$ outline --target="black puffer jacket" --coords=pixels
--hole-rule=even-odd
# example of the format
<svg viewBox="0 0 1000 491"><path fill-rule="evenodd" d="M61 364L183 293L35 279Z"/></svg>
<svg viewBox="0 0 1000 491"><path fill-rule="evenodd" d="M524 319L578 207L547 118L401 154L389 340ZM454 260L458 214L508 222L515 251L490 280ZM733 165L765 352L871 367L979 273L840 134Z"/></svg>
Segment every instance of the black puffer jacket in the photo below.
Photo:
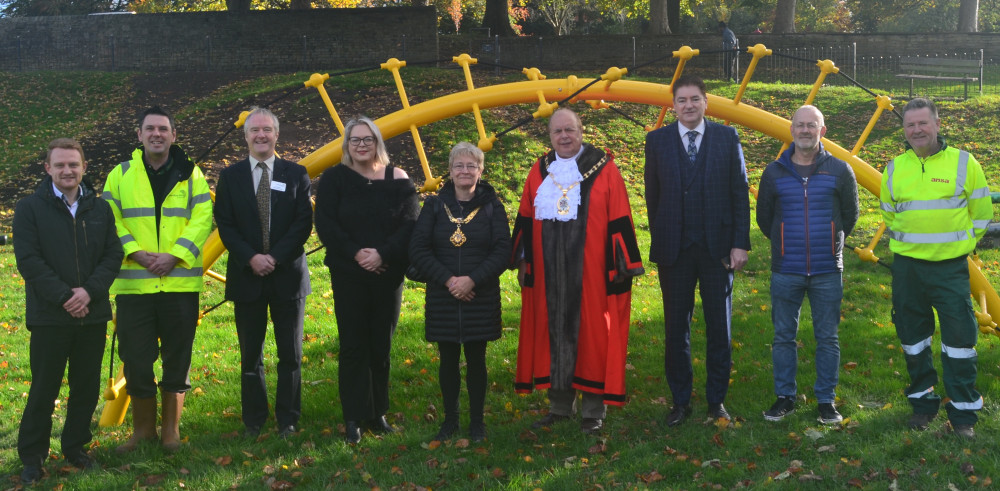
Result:
<svg viewBox="0 0 1000 491"><path fill-rule="evenodd" d="M26 197L17 203L13 224L14 251L18 269L25 281L26 295L26 324L29 329L35 326L59 326L91 324L109 321L112 317L108 291L121 267L123 252L116 230L113 212L107 202L97 197L93 189L85 181L75 218L64 203L53 191L51 177L46 177L33 195ZM74 318L62 307L72 296L71 288L83 287L91 298L88 315L81 319Z"/></svg>
<svg viewBox="0 0 1000 491"><path fill-rule="evenodd" d="M410 262L428 279L426 293L425 338L432 342L464 342L497 340L501 334L501 310L499 277L503 272L510 253L510 232L505 209L491 186L483 181L478 184L472 200L461 206L457 200L453 183L448 181L437 196L430 196L425 202L410 240ZM475 284L475 298L469 302L460 301L450 294L445 282L453 276L469 276ZM447 216L444 206L448 206L456 219L463 219L475 209L480 208L476 216L460 228L468 240L460 247L454 246L449 239L457 227Z"/></svg>

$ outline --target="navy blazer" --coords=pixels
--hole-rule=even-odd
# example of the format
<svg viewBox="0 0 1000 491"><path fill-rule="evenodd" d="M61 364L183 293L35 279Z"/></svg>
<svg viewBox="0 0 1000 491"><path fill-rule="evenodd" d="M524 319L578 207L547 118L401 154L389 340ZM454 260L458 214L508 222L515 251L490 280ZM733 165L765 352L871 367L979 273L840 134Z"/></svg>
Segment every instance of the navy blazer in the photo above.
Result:
<svg viewBox="0 0 1000 491"><path fill-rule="evenodd" d="M260 297L264 280L274 281L273 292L283 299L301 298L311 293L308 268L303 248L312 231L311 181L305 168L297 163L275 158L271 183L285 183L285 191L270 190L270 252L276 262L275 270L265 277L255 276L249 264L250 259L264 248L255 192L249 158L228 166L220 174L216 189L215 216L221 240L229 252L225 299L235 301L254 301Z"/></svg>
<svg viewBox="0 0 1000 491"><path fill-rule="evenodd" d="M703 212L706 221L704 228L708 251L712 257L720 259L728 257L732 248L750 250L749 228L750 224L748 183L742 149L736 129L706 120L706 127L697 158L697 165L704 165ZM645 197L651 234L650 260L670 267L676 260L682 245L683 189L680 165L689 165L686 145L682 142L676 122L648 133L645 144Z"/></svg>

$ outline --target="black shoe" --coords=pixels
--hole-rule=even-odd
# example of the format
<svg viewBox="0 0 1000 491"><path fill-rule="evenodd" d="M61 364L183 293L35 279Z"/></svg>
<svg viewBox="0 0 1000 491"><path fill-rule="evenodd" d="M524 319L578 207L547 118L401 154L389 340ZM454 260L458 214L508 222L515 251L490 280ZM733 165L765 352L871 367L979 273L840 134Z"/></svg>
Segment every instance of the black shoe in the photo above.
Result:
<svg viewBox="0 0 1000 491"><path fill-rule="evenodd" d="M294 425L285 425L280 428L278 432L278 436L283 439L286 439L294 435L298 432L298 428Z"/></svg>
<svg viewBox="0 0 1000 491"><path fill-rule="evenodd" d="M786 416L792 414L795 410L795 402L793 398L779 396L776 401L769 410L765 411L763 416L765 420L774 422L781 421Z"/></svg>
<svg viewBox="0 0 1000 491"><path fill-rule="evenodd" d="M909 419L908 424L909 428L920 431L928 429L930 423L936 416L936 414L920 413L914 413Z"/></svg>
<svg viewBox="0 0 1000 491"><path fill-rule="evenodd" d="M580 427L582 432L586 434L591 435L599 433L603 428L603 420L599 418L583 418Z"/></svg>
<svg viewBox="0 0 1000 491"><path fill-rule="evenodd" d="M826 424L832 424L841 423L843 419L842 415L838 412L833 403L818 403L819 422Z"/></svg>
<svg viewBox="0 0 1000 491"><path fill-rule="evenodd" d="M725 408L723 403L716 404L709 404L708 416L716 420L721 419L732 420L730 415Z"/></svg>
<svg viewBox="0 0 1000 491"><path fill-rule="evenodd" d="M40 466L36 465L25 465L20 475L21 483L25 486L33 485L41 480L42 476L42 470Z"/></svg>
<svg viewBox="0 0 1000 491"><path fill-rule="evenodd" d="M536 421L531 424L531 428L535 429L548 428L554 424L562 421L570 419L570 416L556 414L551 412L544 417Z"/></svg>
<svg viewBox="0 0 1000 491"><path fill-rule="evenodd" d="M387 422L385 415L383 415L372 419L367 422L369 430L376 434L388 434L395 433L397 430Z"/></svg>
<svg viewBox="0 0 1000 491"><path fill-rule="evenodd" d="M445 422L442 425L438 432L433 439L434 440L441 442L448 440L459 428L459 424L453 419L450 420L446 418Z"/></svg>
<svg viewBox="0 0 1000 491"><path fill-rule="evenodd" d="M259 437L262 430L260 426L245 426L243 433L243 437L250 439L255 439Z"/></svg>
<svg viewBox="0 0 1000 491"><path fill-rule="evenodd" d="M468 431L470 440L477 443L484 441L487 437L486 428L485 424L481 421L477 422L470 422L469 429Z"/></svg>
<svg viewBox="0 0 1000 491"><path fill-rule="evenodd" d="M670 412L667 417L666 421L668 426L671 427L679 425L691 414L692 410L690 404L686 405L676 405L672 407Z"/></svg>
<svg viewBox="0 0 1000 491"><path fill-rule="evenodd" d="M356 421L345 421L345 439L347 443L352 444L356 444L360 442L361 438L361 433L360 424Z"/></svg>
<svg viewBox="0 0 1000 491"><path fill-rule="evenodd" d="M74 454L66 455L66 461L75 467L81 470L92 470L100 468L99 464L87 454L83 452L81 452Z"/></svg>

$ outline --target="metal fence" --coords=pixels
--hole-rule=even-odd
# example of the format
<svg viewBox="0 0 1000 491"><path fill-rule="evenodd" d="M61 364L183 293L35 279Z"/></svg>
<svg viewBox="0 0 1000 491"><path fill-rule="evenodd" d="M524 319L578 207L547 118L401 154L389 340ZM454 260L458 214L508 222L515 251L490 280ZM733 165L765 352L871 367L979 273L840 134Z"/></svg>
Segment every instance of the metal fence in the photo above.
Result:
<svg viewBox="0 0 1000 491"><path fill-rule="evenodd" d="M632 75L669 77L678 63L669 55L680 47L628 36L609 37L576 49L565 37L535 38L464 37L459 42L436 36L381 35L378 42L357 43L357 38L337 35L306 35L260 44L233 45L210 36L172 43L168 50L157 40L117 38L113 35L93 36L60 43L48 38L9 37L0 41L0 71L78 70L131 71L181 70L186 71L336 71L379 64L392 56L407 61L412 65L448 59L464 51L481 60L477 69L508 73L526 66L539 68L543 71L601 72L610 66L628 66ZM842 73L869 88L886 90L896 97L909 96L911 80L895 76L903 72L899 65L904 58L918 56L946 59L977 60L982 59L982 51L960 53L930 52L878 57L859 56L856 44L839 46L811 46L772 49L773 54L761 59L753 75L753 81L813 84L819 73L817 60L832 60ZM722 79L723 54L719 49L707 48L687 63L686 71L710 79ZM939 98L962 98L966 87L960 82L937 80L915 80L913 86L914 94ZM983 94L1000 94L1000 60L985 58L983 62ZM852 84L847 77L830 74L823 83L840 86ZM743 75L752 58L744 49L738 57L739 74ZM968 87L970 98L979 95L979 82L971 82Z"/></svg>

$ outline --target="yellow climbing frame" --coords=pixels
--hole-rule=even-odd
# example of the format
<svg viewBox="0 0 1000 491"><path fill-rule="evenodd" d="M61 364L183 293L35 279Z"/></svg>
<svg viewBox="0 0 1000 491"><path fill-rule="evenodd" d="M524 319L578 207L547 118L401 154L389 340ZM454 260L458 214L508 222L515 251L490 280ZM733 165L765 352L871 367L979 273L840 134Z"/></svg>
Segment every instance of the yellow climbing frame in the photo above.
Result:
<svg viewBox="0 0 1000 491"><path fill-rule="evenodd" d="M380 66L392 73L402 102L402 108L375 121L386 140L409 130L413 138L425 178L421 191L434 191L441 185L441 178L432 176L418 131L419 127L467 113L474 115L479 136L478 146L486 152L493 148L497 137L487 135L480 112L484 109L519 104L538 103L537 110L532 113L535 119L549 117L561 101L595 79L572 76L561 79L548 79L536 68L524 68L526 81L475 88L469 67L478 61L466 54L452 58L464 71L467 89L410 106L399 70L407 64L393 57ZM647 131L662 126L666 113L672 106L671 84L682 74L687 61L701 54L699 50L684 45L672 54L679 60L670 84L622 80L628 70L616 67L609 68L595 83L574 97L570 102L586 102L596 109L608 107L608 101L644 104L662 107L655 124L646 125ZM740 102L761 58L773 54L763 44L746 48L752 59L734 98L730 99L710 94L707 115L759 131L788 145L790 141L790 120ZM824 148L851 165L861 186L878 197L882 174L857 156L882 113L893 108L889 97L879 96L869 123L850 151L827 139L823 139ZM300 161L312 178L341 161L343 125L325 89L329 74L314 74L303 84L318 91L341 136L328 143ZM976 317L984 334L1000 335L991 313L1000 311L1000 298L982 272L978 258L969 258L971 292L979 307ZM110 380L104 397L108 400L100 421L101 426L112 426L122 423L128 403L128 394L122 387L122 375L119 371L118 377ZM208 239L203 251L205 274L225 282L224 276L209 270L225 250L216 230ZM827 75L839 71L831 60L818 60L819 75L803 104L812 104ZM886 228L883 223L868 246L854 250L863 260L874 262L878 260L873 250ZM247 115L243 113L235 125L240 128Z"/></svg>

